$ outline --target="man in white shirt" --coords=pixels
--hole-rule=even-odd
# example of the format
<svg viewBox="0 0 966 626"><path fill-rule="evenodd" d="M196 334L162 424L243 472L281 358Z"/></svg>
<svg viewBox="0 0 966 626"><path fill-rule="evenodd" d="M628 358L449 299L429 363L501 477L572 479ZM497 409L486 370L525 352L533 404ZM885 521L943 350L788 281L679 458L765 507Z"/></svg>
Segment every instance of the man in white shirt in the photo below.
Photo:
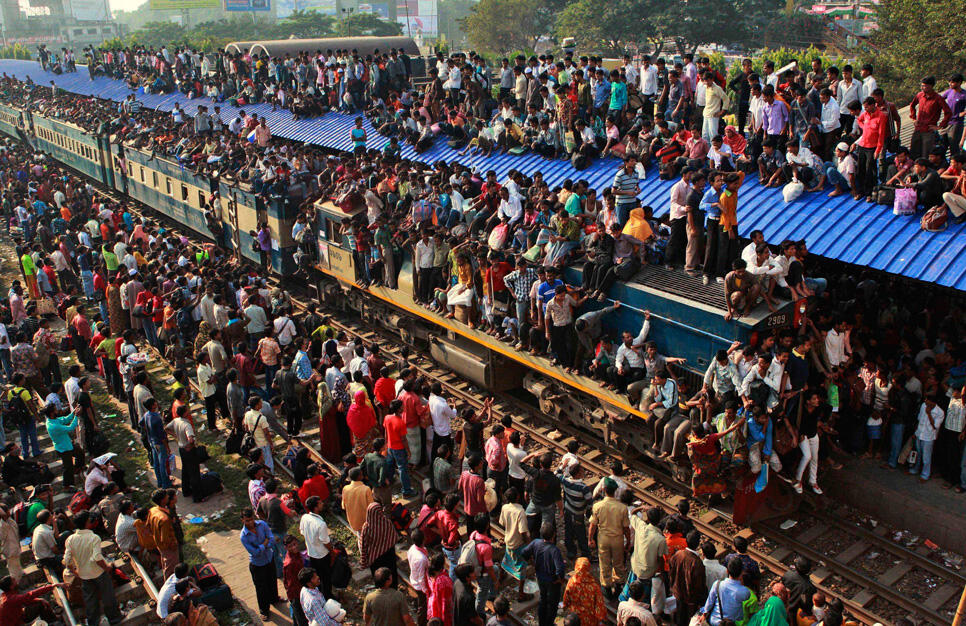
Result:
<svg viewBox="0 0 966 626"><path fill-rule="evenodd" d="M427 612L427 597L429 590L428 576L429 560L428 553L423 545L425 538L422 530L417 528L410 533L412 544L407 552L407 560L409 565L411 586L416 595L416 624L422 624L426 622Z"/></svg>
<svg viewBox="0 0 966 626"><path fill-rule="evenodd" d="M943 410L937 405L934 396L926 396L919 412L917 428L915 432L916 441L915 446L917 454L916 464L910 470L910 474L914 475L919 473L922 484L930 479L931 471L931 463L934 444L945 417Z"/></svg>
<svg viewBox="0 0 966 626"><path fill-rule="evenodd" d="M639 87L640 93L644 102L644 114L649 117L653 117L653 112L654 102L657 95L657 67L651 64L649 55L643 55L642 60L642 65L640 69L640 83Z"/></svg>
<svg viewBox="0 0 966 626"><path fill-rule="evenodd" d="M872 93L877 87L877 82L873 74L873 66L870 64L866 64L861 67L860 73L862 81L859 98L863 102L867 97L872 97Z"/></svg>
<svg viewBox="0 0 966 626"><path fill-rule="evenodd" d="M332 546L328 527L321 515L323 504L319 496L311 496L306 500L305 505L306 512L302 517L299 524L299 529L304 539L311 566L320 576L323 593L326 597L331 597L331 571L330 554Z"/></svg>
<svg viewBox="0 0 966 626"><path fill-rule="evenodd" d="M424 230L420 239L415 246L415 255L416 259L418 296L420 301L427 304L431 301L433 282L432 278L434 267L435 245L428 231Z"/></svg>
<svg viewBox="0 0 966 626"><path fill-rule="evenodd" d="M520 220L523 214L523 208L519 196L510 193L510 190L505 186L500 189L501 200L498 208L497 215L502 221L504 218L511 227Z"/></svg>
<svg viewBox="0 0 966 626"><path fill-rule="evenodd" d="M848 322L842 319L838 319L831 330L826 334L825 343L826 354L830 365L837 366L846 362L851 357L850 335L850 331Z"/></svg>
<svg viewBox="0 0 966 626"><path fill-rule="evenodd" d="M446 398L442 396L442 385L438 382L434 382L431 388L431 393L429 397L428 406L432 421L433 436L431 450L431 460L435 460L440 445L446 444L453 449L451 420L457 417L457 411L450 406Z"/></svg>
<svg viewBox="0 0 966 626"><path fill-rule="evenodd" d="M614 387L620 392L624 392L629 383L641 378L645 365L639 347L634 347L634 336L626 330L622 335L623 342L617 351L615 365L610 368L610 378Z"/></svg>

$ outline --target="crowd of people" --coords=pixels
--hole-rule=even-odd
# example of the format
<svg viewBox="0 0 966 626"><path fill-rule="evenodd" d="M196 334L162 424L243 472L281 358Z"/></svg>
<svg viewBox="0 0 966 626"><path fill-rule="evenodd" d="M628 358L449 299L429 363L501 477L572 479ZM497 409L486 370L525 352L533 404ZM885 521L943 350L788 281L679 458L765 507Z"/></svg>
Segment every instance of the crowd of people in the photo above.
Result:
<svg viewBox="0 0 966 626"><path fill-rule="evenodd" d="M595 488L585 486L576 456L531 455L512 421L453 404L402 357L391 363L378 343L358 342L337 329L315 305L298 314L285 291L268 289L261 271L236 263L216 229L217 244L198 249L104 196L41 155L7 143L0 158L3 215L18 228L15 241L22 279L12 283L3 312L0 355L7 383L5 423L21 436L4 447L3 481L34 489L26 508L49 509L59 528L50 552L34 553L79 578L89 621L118 615L109 600L110 574L92 553L77 554L89 531L115 537L118 547L158 565L184 619L199 620L178 548L179 527L170 458L177 447L183 496L203 500L218 488L202 470L194 432L223 430L225 448L246 448L251 506L241 520L260 612L269 614L281 580L297 624L336 622L339 555L322 512L341 507L360 541L355 551L378 587L364 602L364 617L386 624L412 620L395 578L396 549L404 535L420 623L504 623L514 591L525 596L530 567L538 581L540 625L552 624L562 603L568 624L601 622L607 601L616 599L619 624L654 624L662 615L686 625L696 613L712 624L844 623L842 606L813 592L804 558L775 585L764 579L740 538L725 559L693 529L686 506L676 516L636 508L619 466ZM678 162L669 225L658 225L636 198L639 179L651 162L631 151L600 198L581 180L551 190L538 173L511 172L504 181L454 164L401 161L395 136L380 150L369 149L364 129L355 152L333 156L262 133L263 120L225 123L218 115L142 112L133 98L118 106L4 76L3 93L21 105L59 117L90 110L87 127L201 166L220 154L227 174L302 205L293 232L301 271L311 264L318 234L314 202L325 197L361 213L346 219L338 236L354 253L360 281L396 287L403 250L413 254L415 295L424 304L625 393L648 417L646 430L658 454L691 466L694 496L726 497L738 478L750 476L761 490L777 476L821 494L817 470L857 455L881 456L884 467L903 467L927 481L935 468L956 491L963 492L963 350L958 338L964 310L951 294L811 259L803 242L783 242L776 254L757 232L738 244L737 199L745 175L689 156ZM629 279L644 262L680 265L723 283L730 318L777 297L809 302L801 324L712 354L702 382L692 385L672 347L647 341L651 321L624 331L617 346L605 316L622 305L606 298L613 281ZM113 464L89 390L96 372L121 403L149 453L157 485L152 507L133 509L122 474ZM36 428L43 423L60 457L63 490L83 476L87 513L66 514L50 504L51 470L39 461ZM176 367L175 406L159 408L139 355L146 343L163 352ZM321 454L344 468L340 476L328 475L298 442L306 414L318 416ZM297 494L281 494L275 466L280 440L288 442ZM0 608L41 605L4 580ZM442 106L466 107L467 88L448 83ZM78 358L64 384L56 352L73 348ZM584 285L565 285L559 270L583 262ZM396 492L422 506L410 524L393 500ZM50 331L47 300L68 327L63 341ZM206 407L205 419L191 414L191 382ZM273 233L261 224L254 240L267 253ZM4 536L4 555L20 561L19 542ZM653 70L627 63L613 85L634 71L641 77ZM432 488L424 491L411 470L423 466ZM642 104L644 123L670 124ZM173 139L203 148L185 159ZM776 134L794 151L796 139L785 128ZM494 521L504 532L502 543L493 539ZM288 533L296 515L301 539Z"/></svg>

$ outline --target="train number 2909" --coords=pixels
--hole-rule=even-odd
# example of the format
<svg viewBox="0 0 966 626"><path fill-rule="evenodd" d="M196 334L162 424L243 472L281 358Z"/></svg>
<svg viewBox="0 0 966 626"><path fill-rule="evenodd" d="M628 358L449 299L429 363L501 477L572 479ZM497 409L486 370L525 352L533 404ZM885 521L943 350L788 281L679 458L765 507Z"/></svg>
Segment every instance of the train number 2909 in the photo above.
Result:
<svg viewBox="0 0 966 626"><path fill-rule="evenodd" d="M784 312L776 312L768 317L766 320L766 327L773 328L785 326L789 324L789 315Z"/></svg>

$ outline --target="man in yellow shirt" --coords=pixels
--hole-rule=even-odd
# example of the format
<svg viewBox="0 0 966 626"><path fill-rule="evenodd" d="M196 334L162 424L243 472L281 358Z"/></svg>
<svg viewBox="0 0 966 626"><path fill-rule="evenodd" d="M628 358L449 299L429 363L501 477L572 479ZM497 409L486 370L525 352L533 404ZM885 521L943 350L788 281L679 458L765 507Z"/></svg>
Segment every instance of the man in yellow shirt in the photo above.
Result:
<svg viewBox="0 0 966 626"><path fill-rule="evenodd" d="M594 504L588 532L588 542L591 547L597 546L599 558L600 581L606 595L613 600L619 588L626 578L626 552L630 545L630 526L627 506L614 498L618 488L617 482L607 478L604 484L606 498Z"/></svg>
<svg viewBox="0 0 966 626"><path fill-rule="evenodd" d="M364 483L361 467L353 467L348 474L350 482L342 491L342 504L350 527L357 533L361 531L366 519L366 512L370 503L374 502L374 497L371 488Z"/></svg>
<svg viewBox="0 0 966 626"><path fill-rule="evenodd" d="M99 624L102 612L107 616L112 626L117 624L124 618L124 614L119 610L111 575L113 564L107 562L101 552L101 538L91 530L101 523L100 513L83 511L74 516L74 524L77 529L65 542L64 564L81 582L87 624Z"/></svg>

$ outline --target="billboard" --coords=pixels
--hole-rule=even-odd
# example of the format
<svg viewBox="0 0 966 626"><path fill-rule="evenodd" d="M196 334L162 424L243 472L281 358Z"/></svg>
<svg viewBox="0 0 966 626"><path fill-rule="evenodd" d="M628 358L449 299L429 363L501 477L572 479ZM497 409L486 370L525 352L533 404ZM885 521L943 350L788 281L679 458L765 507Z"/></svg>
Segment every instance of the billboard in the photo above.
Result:
<svg viewBox="0 0 966 626"><path fill-rule="evenodd" d="M404 35L415 37L419 35L427 37L436 37L438 33L438 0L396 0L397 4L397 21L402 27Z"/></svg>
<svg viewBox="0 0 966 626"><path fill-rule="evenodd" d="M105 0L69 0L70 11L74 18L80 21L106 21L111 19Z"/></svg>
<svg viewBox="0 0 966 626"><path fill-rule="evenodd" d="M224 9L229 12L244 12L269 11L271 8L270 4L271 0L225 0Z"/></svg>
<svg viewBox="0 0 966 626"><path fill-rule="evenodd" d="M222 4L222 0L149 0L149 8L152 10L175 10L179 11L187 9L204 8L221 8Z"/></svg>
<svg viewBox="0 0 966 626"><path fill-rule="evenodd" d="M337 11L336 0L275 0L276 12L278 18L284 18L289 16L296 11L315 11L323 15L336 15Z"/></svg>

